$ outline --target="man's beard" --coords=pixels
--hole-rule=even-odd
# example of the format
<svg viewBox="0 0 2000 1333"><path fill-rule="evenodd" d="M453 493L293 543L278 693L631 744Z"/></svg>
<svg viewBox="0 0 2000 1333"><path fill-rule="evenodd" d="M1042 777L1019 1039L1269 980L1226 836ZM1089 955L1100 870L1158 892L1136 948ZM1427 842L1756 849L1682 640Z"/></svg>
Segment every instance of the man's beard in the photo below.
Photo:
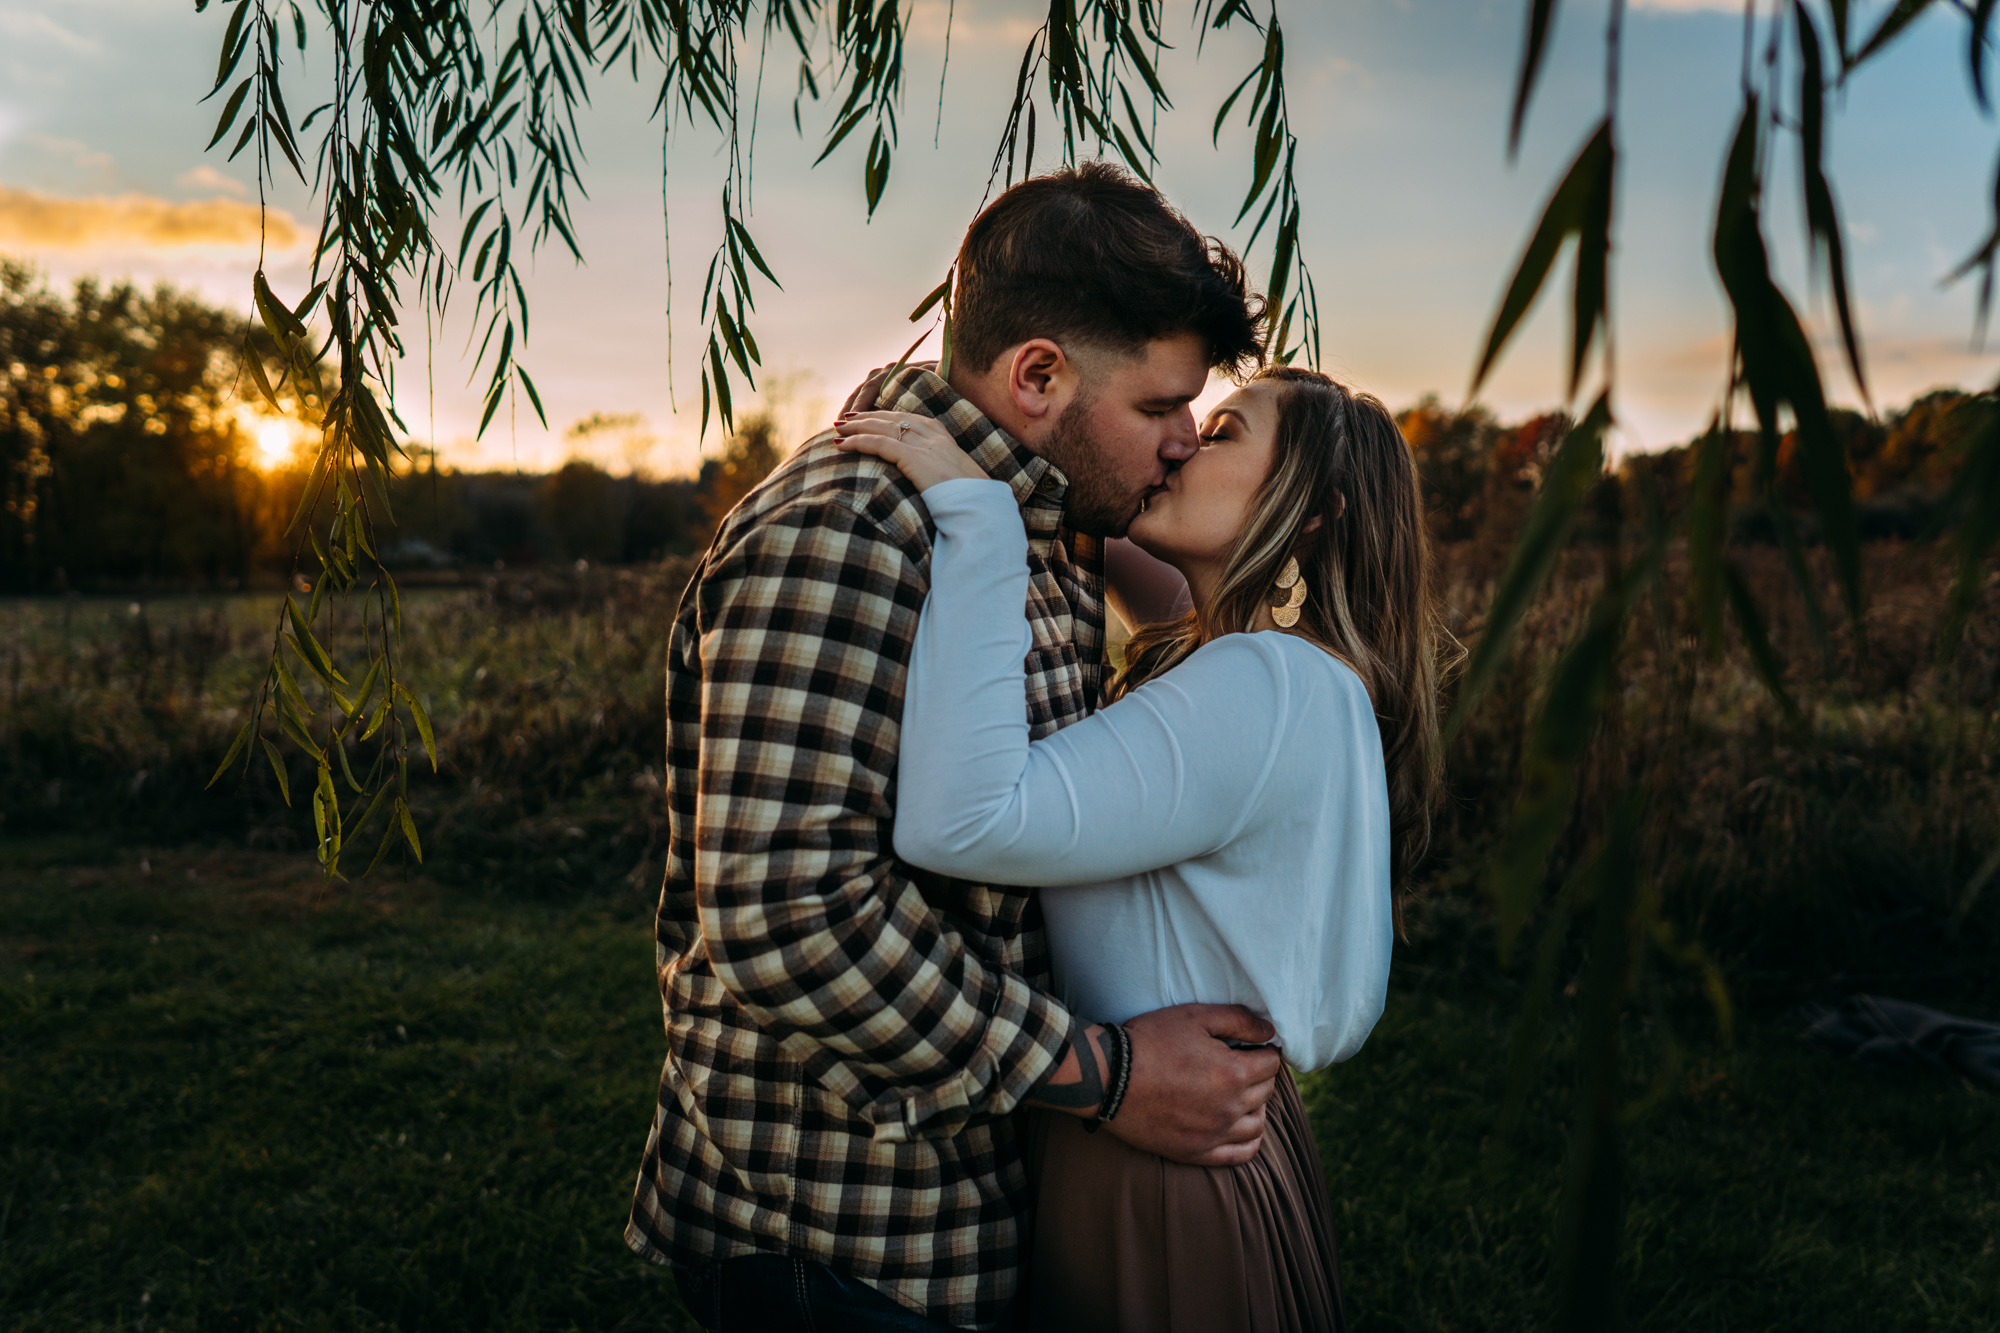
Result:
<svg viewBox="0 0 2000 1333"><path fill-rule="evenodd" d="M1082 533L1103 538L1122 537L1138 510L1144 492L1121 493L1115 480L1105 474L1098 450L1090 436L1089 416L1095 399L1079 395L1059 416L1039 453L1069 479L1064 516L1065 526Z"/></svg>

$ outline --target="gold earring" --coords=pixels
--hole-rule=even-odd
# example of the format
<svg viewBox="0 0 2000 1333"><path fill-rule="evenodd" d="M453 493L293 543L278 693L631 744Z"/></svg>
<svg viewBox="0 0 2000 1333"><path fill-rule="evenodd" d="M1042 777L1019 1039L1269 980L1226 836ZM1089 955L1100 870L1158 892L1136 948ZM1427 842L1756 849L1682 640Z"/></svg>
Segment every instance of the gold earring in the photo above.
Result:
<svg viewBox="0 0 2000 1333"><path fill-rule="evenodd" d="M1296 557L1289 557L1276 579L1270 607L1274 622L1281 628L1291 628L1298 623L1308 592Z"/></svg>

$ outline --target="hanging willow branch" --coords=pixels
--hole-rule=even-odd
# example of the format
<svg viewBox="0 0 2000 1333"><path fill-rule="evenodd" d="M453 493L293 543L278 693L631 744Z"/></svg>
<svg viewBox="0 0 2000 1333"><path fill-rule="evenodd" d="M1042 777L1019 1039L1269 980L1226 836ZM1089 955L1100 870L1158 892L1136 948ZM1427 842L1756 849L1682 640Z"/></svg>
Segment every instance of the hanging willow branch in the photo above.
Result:
<svg viewBox="0 0 2000 1333"><path fill-rule="evenodd" d="M1487 869L1503 962L1538 905L1558 841L1579 831L1581 774L1596 737L1618 720L1617 659L1628 623L1664 576L1667 541L1685 542L1690 596L1685 618L1712 658L1721 654L1726 612L1779 711L1796 730L1807 728L1765 628L1766 617L1726 548L1732 410L1742 397L1755 417L1754 478L1829 675L1838 669L1828 619L1791 504L1777 493L1780 452L1786 424L1857 650L1865 652L1861 545L1845 441L1834 429L1816 355L1803 323L1773 275L1765 234L1768 165L1778 136L1796 135L1806 252L1828 279L1843 356L1857 388L1867 397L1863 344L1850 303L1843 231L1825 161L1827 70L1843 85L1930 7L1930 0L1898 0L1857 50L1850 47L1848 0L1750 2L1744 8L1742 103L1717 194L1711 256L1734 315L1733 357L1714 423L1696 444L1691 502L1679 516L1655 522L1629 563L1617 532L1608 541L1603 585L1580 630L1552 667L1530 738L1514 812ZM1699 974L1725 1035L1732 1019L1719 971L1697 944L1682 941L1662 915L1635 852L1670 793L1614 790L1588 856L1552 900L1512 1041L1505 1123L1517 1116L1548 1019L1553 969L1577 912L1590 906L1589 964L1579 984L1582 1031L1574 1118L1557 1241L1559 1329L1600 1330L1622 1326L1616 1267L1623 1251L1618 1131L1637 1111L1619 1106L1619 1023L1648 953ZM1556 452L1492 598L1448 725L1459 728L1497 678L1510 646L1608 464L1602 441L1616 419L1610 268L1615 222L1623 0L1611 0L1605 39L1605 108L1551 196L1500 303L1472 379L1475 392L1526 318L1565 248L1574 240L1568 394L1575 401L1595 347L1602 347L1599 394ZM2000 440L1990 396L1975 405L1967 458L1946 509L1957 514L1955 583L1941 653L1952 653L2000 528ZM1526 23L1506 150L1516 154L1558 15L1557 0L1524 0ZM2000 189L1995 192L1995 229L1947 280L1982 273L1975 326L1984 330L2000 241ZM1984 61L1995 4L1953 4L1969 21L1970 89L1985 108ZM1834 39L1829 56L1815 10ZM1664 1071L1677 1059L1670 1037Z"/></svg>
<svg viewBox="0 0 2000 1333"><path fill-rule="evenodd" d="M213 96L224 99L211 148L233 135L230 157L252 150L261 192L281 172L312 187L324 208L308 291L279 295L257 270L252 295L276 362L246 348L245 368L264 397L316 403L321 440L293 526L295 583L309 598L280 607L269 671L216 779L262 753L290 801L289 747L310 762L315 843L328 875L341 874L343 849L381 822L374 861L400 841L422 858L406 780L413 745L436 767L436 742L417 689L400 677L401 609L395 581L376 557L376 522L390 519L389 479L407 457L394 397L402 315L413 298L432 319L469 285L477 340L471 372L484 386L479 432L522 401L547 426L540 392L522 359L531 327L522 256L552 243L581 260L572 211L584 192L578 113L596 80L615 75L656 86L653 113L663 124L705 127L725 152L720 239L701 288L700 421L732 429L738 393L754 387L762 356L753 327L759 283L779 284L750 229L756 95L771 46L788 43L798 62L792 123L804 135L808 107L824 116L819 162L860 144L862 199L870 216L885 202L899 139L908 10L900 0L196 0L226 16ZM1172 108L1156 64L1165 42L1163 0L1051 0L1025 54L994 170L1034 167L1038 93L1051 126L1044 154L1065 161L1113 153L1150 180L1160 114ZM1251 84L1252 182L1241 215L1262 204L1248 246L1271 237L1271 313L1280 355L1319 357L1318 309L1298 239L1301 216L1277 9L1257 17L1243 0L1200 0L1195 13L1204 35L1241 24L1262 37L1261 59L1216 116L1216 135ZM309 37L331 48L316 106L295 122L284 96ZM913 319L941 306L949 358L950 275ZM464 220L447 235L434 230L447 210ZM744 77L754 43L758 81Z"/></svg>

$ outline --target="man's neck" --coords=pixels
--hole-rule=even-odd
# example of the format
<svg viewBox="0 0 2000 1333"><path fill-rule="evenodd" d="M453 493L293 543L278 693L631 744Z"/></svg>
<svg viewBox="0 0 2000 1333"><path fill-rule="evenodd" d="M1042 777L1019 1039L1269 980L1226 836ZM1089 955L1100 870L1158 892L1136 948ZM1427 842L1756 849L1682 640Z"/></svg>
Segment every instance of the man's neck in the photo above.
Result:
<svg viewBox="0 0 2000 1333"><path fill-rule="evenodd" d="M1033 423L1020 413L1007 393L1004 383L995 382L992 376L970 374L955 366L945 380L951 389L969 402L985 416L1038 457L1042 457L1042 451L1033 431Z"/></svg>

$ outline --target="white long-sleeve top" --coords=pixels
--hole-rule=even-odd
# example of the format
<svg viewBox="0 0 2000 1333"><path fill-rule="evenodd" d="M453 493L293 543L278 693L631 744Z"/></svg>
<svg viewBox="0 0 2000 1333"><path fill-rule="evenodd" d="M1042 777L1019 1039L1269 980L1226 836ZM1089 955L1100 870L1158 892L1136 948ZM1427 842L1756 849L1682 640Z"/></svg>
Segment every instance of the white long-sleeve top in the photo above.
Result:
<svg viewBox="0 0 2000 1333"><path fill-rule="evenodd" d="M1273 1021L1289 1064L1311 1070L1353 1055L1383 1012L1392 942L1389 808L1378 727L1365 688L1349 667L1302 638L1277 632L1231 634L1200 647L1183 663L1084 721L1031 744L1024 706L1026 544L1014 496L1003 483L957 478L923 492L937 528L929 598L921 614L904 700L894 844L900 858L926 869L983 882L1041 886L1059 997L1081 1018L1112 1022L1183 1002L1242 1003Z"/></svg>

